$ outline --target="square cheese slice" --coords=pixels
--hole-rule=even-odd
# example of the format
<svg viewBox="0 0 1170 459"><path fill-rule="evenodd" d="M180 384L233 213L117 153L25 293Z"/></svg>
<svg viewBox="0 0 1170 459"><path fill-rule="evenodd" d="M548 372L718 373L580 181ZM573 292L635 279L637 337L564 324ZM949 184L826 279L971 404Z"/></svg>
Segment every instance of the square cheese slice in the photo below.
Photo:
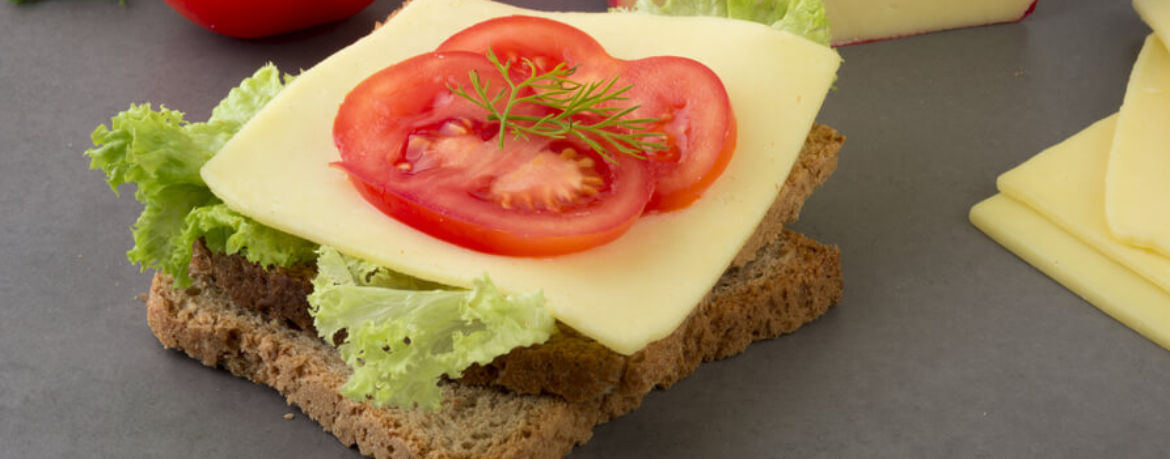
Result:
<svg viewBox="0 0 1170 459"><path fill-rule="evenodd" d="M413 0L376 32L334 55L298 77L236 135L201 171L206 182L231 208L275 228L413 276L455 286L466 286L486 272L505 292L543 291L551 313L559 320L619 353L630 354L674 331L713 286L760 221L781 188L833 80L840 58L834 51L799 37L752 23L714 18L670 18L639 14L535 12L480 0ZM332 138L332 122L346 93L368 76L392 64L432 50L453 33L490 18L518 14L542 16L568 23L594 36L615 58L630 59L660 55L686 56L704 63L719 75L728 90L738 122L738 149L726 170L700 200L685 210L642 217L627 234L607 245L571 255L548 258L504 257L475 252L433 238L382 214L358 195L342 172L328 165L340 158Z"/></svg>
<svg viewBox="0 0 1170 459"><path fill-rule="evenodd" d="M997 242L1036 268L1115 319L1166 349L1170 349L1170 294L1086 244L1027 206L1000 193L972 207L970 217L973 224Z"/></svg>
<svg viewBox="0 0 1170 459"><path fill-rule="evenodd" d="M1117 123L1115 115L1098 122L1060 144L1046 150L1016 168L1001 175L997 183L1000 192L1028 206L1080 240L1166 291L1170 291L1170 260L1154 252L1128 245L1114 238L1107 225L1105 214L1105 171Z"/></svg>
<svg viewBox="0 0 1170 459"><path fill-rule="evenodd" d="M1132 71L1117 123L1117 127L1108 160L1105 187L1105 206L1108 225L1114 237L1129 244L1149 248L1165 256L1170 256L1170 53L1157 36L1152 34L1147 38Z"/></svg>
<svg viewBox="0 0 1170 459"><path fill-rule="evenodd" d="M1170 0L1134 0L1133 5L1135 9L1146 24L1150 26L1164 43L1170 43Z"/></svg>

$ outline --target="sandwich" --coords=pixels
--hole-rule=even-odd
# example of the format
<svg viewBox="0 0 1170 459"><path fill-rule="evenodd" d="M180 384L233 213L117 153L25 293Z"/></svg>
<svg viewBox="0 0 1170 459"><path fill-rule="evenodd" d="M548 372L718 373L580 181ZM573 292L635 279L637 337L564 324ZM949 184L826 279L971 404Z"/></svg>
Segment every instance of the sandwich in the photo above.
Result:
<svg viewBox="0 0 1170 459"><path fill-rule="evenodd" d="M631 14L540 13L477 0L414 0L372 34L299 76L289 78L268 65L231 92L205 123L187 123L179 112L137 104L94 132L93 167L103 169L112 187L132 181L146 207L135 228L130 260L157 271L147 301L147 321L164 346L275 389L340 440L373 457L558 457L588 440L594 426L635 409L650 390L676 383L702 363L740 353L750 342L787 333L816 318L841 298L840 252L783 227L797 218L804 200L832 173L844 137L813 121L840 61L832 50L801 36L760 25L717 18L670 18ZM698 174L684 174L683 160L705 164ZM695 30L727 39L717 47Z"/></svg>

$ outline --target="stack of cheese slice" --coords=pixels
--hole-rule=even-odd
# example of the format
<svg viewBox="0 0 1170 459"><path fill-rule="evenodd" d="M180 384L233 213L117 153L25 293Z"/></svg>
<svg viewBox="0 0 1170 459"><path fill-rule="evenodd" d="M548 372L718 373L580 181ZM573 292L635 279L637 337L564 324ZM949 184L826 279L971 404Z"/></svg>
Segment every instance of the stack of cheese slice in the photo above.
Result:
<svg viewBox="0 0 1170 459"><path fill-rule="evenodd" d="M1106 118L999 177L997 185L1001 193L973 207L971 221L998 242L1113 317L1166 348L1170 348L1170 52L1163 43L1170 42L1170 0L1137 0L1134 5L1156 32L1148 38L1132 72L1121 113Z"/></svg>

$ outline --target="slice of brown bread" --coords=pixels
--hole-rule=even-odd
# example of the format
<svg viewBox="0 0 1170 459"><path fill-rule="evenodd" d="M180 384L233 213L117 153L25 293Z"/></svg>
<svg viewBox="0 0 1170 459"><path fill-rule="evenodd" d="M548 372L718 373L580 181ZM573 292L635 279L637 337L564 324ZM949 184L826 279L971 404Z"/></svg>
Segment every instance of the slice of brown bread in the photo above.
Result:
<svg viewBox="0 0 1170 459"><path fill-rule="evenodd" d="M501 386L524 394L554 394L576 402L594 399L612 393L645 393L653 385L666 386L674 381L664 376L676 368L675 364L695 360L683 354L691 352L668 338L652 344L631 356L618 354L566 327L561 327L563 333L555 336L543 345L517 349L496 359L489 365L473 365L464 372L462 380L469 383ZM765 249L782 237L785 224L796 220L805 201L815 189L825 182L835 169L844 137L830 127L817 124L811 130L792 170L764 220L733 262L728 273L733 273L760 256L774 255ZM701 361L711 360L739 352L745 345L733 346L729 352L706 352ZM798 321L774 331L772 335L793 330L804 322ZM759 286L759 292L765 297L773 292L766 290L772 286Z"/></svg>
<svg viewBox="0 0 1170 459"><path fill-rule="evenodd" d="M655 384L666 385L660 373L674 369L670 362L685 360L679 353L683 350L666 339L631 356L618 354L562 325L561 332L545 344L515 350L486 365L475 365L465 371L461 380L468 383L500 386L523 394L554 394L575 402L597 399L612 393L645 393ZM240 257L213 253L197 243L191 265L191 275L226 291L235 304L258 311L298 329L313 331L305 297L311 290L310 279L316 270L311 266L288 269L279 268L267 270ZM737 257L731 269L742 267L761 253L761 249L781 237L784 223L796 221L804 200L833 173L844 138L832 128L814 124L793 168L767 216ZM704 356L708 360L719 356Z"/></svg>
<svg viewBox="0 0 1170 459"><path fill-rule="evenodd" d="M787 229L775 240L761 248L757 259L726 272L714 289L677 331L634 356L626 366L639 368L634 381L597 398L572 403L556 396L515 394L498 389L455 382L445 382L445 402L438 413L374 407L348 399L337 392L350 372L333 348L309 332L292 328L263 314L233 305L232 299L219 287L199 280L187 290L174 290L167 276L156 275L147 301L148 319L153 331L165 347L179 349L209 366L222 366L235 374L272 387L343 442L374 458L528 458L559 457L590 438L593 426L634 409L653 386L668 386L694 371L701 362L740 353L750 342L789 332L820 315L840 298L842 287L838 249L823 245Z"/></svg>

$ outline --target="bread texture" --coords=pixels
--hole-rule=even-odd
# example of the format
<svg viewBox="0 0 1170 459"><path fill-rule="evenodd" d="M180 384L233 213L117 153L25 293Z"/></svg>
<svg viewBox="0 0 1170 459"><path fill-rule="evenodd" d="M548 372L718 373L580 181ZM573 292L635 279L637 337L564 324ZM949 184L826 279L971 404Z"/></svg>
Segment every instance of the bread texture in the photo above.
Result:
<svg viewBox="0 0 1170 459"><path fill-rule="evenodd" d="M711 293L674 334L653 343L626 366L639 369L619 389L588 400L572 402L558 396L519 394L497 388L452 381L444 383L445 402L438 412L373 407L342 396L338 391L350 372L333 347L306 331L296 329L253 310L237 307L223 289L200 280L186 290L174 290L169 276L155 275L147 303L147 314L151 329L165 347L179 349L208 366L221 367L257 383L272 387L348 446L356 445L363 454L377 458L556 458L591 438L593 426L635 409L653 386L667 387L692 372L702 361L722 358L742 351L749 343L793 330L823 313L840 298L842 288L838 249L823 245L787 229L754 260L726 273Z"/></svg>

